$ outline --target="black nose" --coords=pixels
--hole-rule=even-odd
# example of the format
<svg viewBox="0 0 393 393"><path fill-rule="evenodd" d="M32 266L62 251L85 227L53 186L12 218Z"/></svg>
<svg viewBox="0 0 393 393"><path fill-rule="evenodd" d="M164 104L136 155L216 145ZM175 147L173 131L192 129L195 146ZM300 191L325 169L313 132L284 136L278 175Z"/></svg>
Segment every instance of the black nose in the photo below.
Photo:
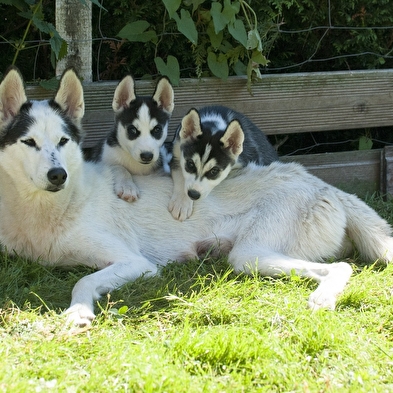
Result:
<svg viewBox="0 0 393 393"><path fill-rule="evenodd" d="M58 186L64 184L67 178L67 174L65 170L62 168L54 168L50 170L49 170L47 174L48 180L54 185Z"/></svg>
<svg viewBox="0 0 393 393"><path fill-rule="evenodd" d="M198 191L191 189L189 190L188 191L188 196L193 200L198 200L201 196L201 195Z"/></svg>
<svg viewBox="0 0 393 393"><path fill-rule="evenodd" d="M151 162L151 161L153 158L153 153L149 152L142 152L140 155L142 162L147 163Z"/></svg>

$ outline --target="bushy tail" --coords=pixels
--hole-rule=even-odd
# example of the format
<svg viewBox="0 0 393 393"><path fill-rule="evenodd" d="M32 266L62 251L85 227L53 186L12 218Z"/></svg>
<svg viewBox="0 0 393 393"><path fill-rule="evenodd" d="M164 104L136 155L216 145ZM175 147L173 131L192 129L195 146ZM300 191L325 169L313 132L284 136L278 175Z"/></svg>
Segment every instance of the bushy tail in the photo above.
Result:
<svg viewBox="0 0 393 393"><path fill-rule="evenodd" d="M375 261L378 259L387 262L392 262L393 258L393 246L392 229L388 223L383 219L371 208L357 197L340 191L338 196L344 207L347 217L347 231L349 238L353 241L356 248L360 253L361 257L366 260Z"/></svg>

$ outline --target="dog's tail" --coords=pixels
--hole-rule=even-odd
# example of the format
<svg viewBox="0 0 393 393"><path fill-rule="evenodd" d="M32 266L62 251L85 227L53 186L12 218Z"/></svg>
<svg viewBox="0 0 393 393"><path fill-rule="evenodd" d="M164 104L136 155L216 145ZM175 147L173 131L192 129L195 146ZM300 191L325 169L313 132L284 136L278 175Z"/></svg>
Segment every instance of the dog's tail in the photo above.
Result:
<svg viewBox="0 0 393 393"><path fill-rule="evenodd" d="M356 248L359 252L361 257L368 261L373 261L380 260L386 262L392 262L393 258L393 238L391 237L392 229L388 223L383 219L370 207L364 202L354 195L347 194L340 191L338 196L342 203L346 212L347 224L347 233Z"/></svg>

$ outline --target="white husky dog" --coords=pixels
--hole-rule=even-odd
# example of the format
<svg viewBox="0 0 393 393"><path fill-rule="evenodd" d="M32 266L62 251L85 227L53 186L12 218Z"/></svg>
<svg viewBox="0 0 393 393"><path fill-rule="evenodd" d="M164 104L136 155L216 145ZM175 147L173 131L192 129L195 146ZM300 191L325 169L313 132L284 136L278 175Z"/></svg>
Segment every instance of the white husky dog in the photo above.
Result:
<svg viewBox="0 0 393 393"><path fill-rule="evenodd" d="M342 292L352 273L351 266L346 262L323 263L324 258L346 254L354 243L363 258L373 261L379 259L388 262L393 258L393 240L390 226L362 201L327 184L310 174L298 164L273 163L265 168L249 164L241 175L228 179L202 200L196 212L185 223L174 220L167 208L172 191L172 178L155 173L134 178L144 197L129 205L114 194L111 170L103 165L84 161L80 147L81 133L80 123L84 112L83 90L79 79L71 68L64 73L54 100L44 101L27 101L20 72L13 68L5 76L0 86L0 240L9 252L48 264L88 265L101 269L81 279L74 287L70 307L67 311L69 320L79 325L89 324L94 317L94 301L104 294L147 272L155 275L158 266L174 260L182 261L195 256L220 242L217 249L227 253L229 262L237 272L256 272L271 276L295 273L319 281L317 289L309 296L309 307L334 309L338 295Z"/></svg>

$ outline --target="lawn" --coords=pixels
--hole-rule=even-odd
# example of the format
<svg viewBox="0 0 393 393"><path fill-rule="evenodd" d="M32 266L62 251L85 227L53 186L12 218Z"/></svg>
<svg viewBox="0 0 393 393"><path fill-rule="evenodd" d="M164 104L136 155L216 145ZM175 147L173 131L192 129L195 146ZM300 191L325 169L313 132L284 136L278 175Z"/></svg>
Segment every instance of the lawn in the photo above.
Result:
<svg viewBox="0 0 393 393"><path fill-rule="evenodd" d="M295 276L273 279L234 274L225 260L190 261L184 264L172 263L165 267L159 277L138 279L100 301L96 308L97 318L90 329L69 329L61 313L69 304L72 287L78 279L92 271L83 267L70 270L51 268L2 254L0 285L0 392L170 392L388 392L393 391L393 266L365 265L360 261L350 260L357 268L335 311L320 310L314 313L307 308L307 298L316 285L312 281ZM374 198L368 202L393 224L393 203Z"/></svg>

